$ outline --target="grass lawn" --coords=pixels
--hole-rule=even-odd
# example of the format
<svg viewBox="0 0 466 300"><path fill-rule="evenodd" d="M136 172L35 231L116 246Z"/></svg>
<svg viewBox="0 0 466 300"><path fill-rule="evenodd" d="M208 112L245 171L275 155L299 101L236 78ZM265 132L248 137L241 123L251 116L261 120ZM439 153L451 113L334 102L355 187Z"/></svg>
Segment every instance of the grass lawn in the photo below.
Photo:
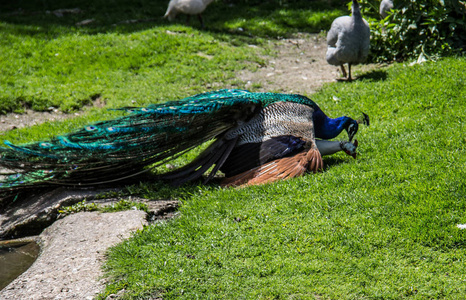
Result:
<svg viewBox="0 0 466 300"><path fill-rule="evenodd" d="M188 185L177 190L158 183L128 187L127 193L140 195L151 199L176 198L182 201L178 218L149 226L110 250L106 270L111 280L101 298L125 288L124 298L203 299L430 299L434 298L463 299L466 292L466 233L455 226L466 222L466 137L465 132L466 106L466 59L460 56L412 66L398 64L363 74L360 80L350 83L329 84L311 97L332 117L343 115L358 116L362 110L371 116L371 126L361 128L357 136L360 146L357 161L343 154L324 159L325 172L277 183L241 189L221 189L214 184L208 186ZM166 2L152 1L62 1L28 3L8 1L0 3L0 113L25 109L46 110L52 106L71 112L91 102L97 96L103 98L109 107L146 104L180 97L225 86L239 86L234 72L262 63L258 55L269 52L264 41L269 37L283 36L301 30L316 32L328 27L334 16L341 14L342 8L328 5L326 1L232 2L233 7L218 1L209 6L205 19L208 30L200 30L196 20L192 20L193 27L184 26L183 21L173 24L159 18L166 10ZM48 123L23 130L13 130L0 137L15 142L28 142L71 130L85 123L113 116L108 110L93 109L86 116L60 123ZM45 11L79 7L85 12L58 17ZM74 25L84 19L95 19L88 27ZM120 23L127 20L156 18L150 22Z"/></svg>
<svg viewBox="0 0 466 300"><path fill-rule="evenodd" d="M168 1L129 0L102 1L64 1L32 1L28 2L4 1L0 4L0 114L30 108L41 111L54 107L66 112L77 110L99 97L105 100L108 107L117 107L125 105L143 105L154 102L177 98L207 90L235 84L234 72L247 67L254 68L263 63L256 54L269 50L263 46L265 38L288 35L299 30L317 32L329 26L334 17L342 14L342 6L330 6L327 1L316 1L309 6L308 1L272 1L268 3L244 1L228 3L216 2L209 6L205 18L206 30L201 30L196 18L190 21L193 27L185 26L185 19L181 15L174 24L163 19ZM65 13L60 17L56 15L56 9L80 8L77 13ZM82 26L75 25L85 20L93 20L88 25Z"/></svg>
<svg viewBox="0 0 466 300"><path fill-rule="evenodd" d="M439 298L462 299L466 292L466 232L455 226L466 222L466 143L464 123L466 115L466 91L465 58L449 59L412 66L399 64L365 74L361 80L351 83L329 84L312 97L333 115L363 110L371 116L372 124L359 132L360 157L356 161L341 154L324 160L327 167L323 173L262 186L239 189L219 189L214 185L206 187L192 186L173 191L173 196L183 199L179 218L150 226L110 251L107 270L112 279L104 296L125 288L127 297L154 297L190 299L398 299L402 298L425 299ZM158 193L155 185L138 191L148 197L159 198L168 195ZM337 104L332 96L341 99Z"/></svg>

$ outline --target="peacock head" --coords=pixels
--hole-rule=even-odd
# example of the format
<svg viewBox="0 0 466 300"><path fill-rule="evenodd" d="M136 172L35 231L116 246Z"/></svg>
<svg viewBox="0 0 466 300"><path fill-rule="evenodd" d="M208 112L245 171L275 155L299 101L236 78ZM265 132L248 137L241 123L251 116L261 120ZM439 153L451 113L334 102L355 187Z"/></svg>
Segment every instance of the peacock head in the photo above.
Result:
<svg viewBox="0 0 466 300"><path fill-rule="evenodd" d="M369 117L367 114L363 113L363 117L362 118L358 120L354 120L350 118L346 124L345 128L348 134L349 140L350 141L351 141L358 131L359 127L360 122L361 123L365 125L369 126Z"/></svg>
<svg viewBox="0 0 466 300"><path fill-rule="evenodd" d="M351 118L350 122L348 122L346 127L345 128L346 132L347 130L349 141L351 142L353 138L358 131L358 123L356 120L352 120Z"/></svg>

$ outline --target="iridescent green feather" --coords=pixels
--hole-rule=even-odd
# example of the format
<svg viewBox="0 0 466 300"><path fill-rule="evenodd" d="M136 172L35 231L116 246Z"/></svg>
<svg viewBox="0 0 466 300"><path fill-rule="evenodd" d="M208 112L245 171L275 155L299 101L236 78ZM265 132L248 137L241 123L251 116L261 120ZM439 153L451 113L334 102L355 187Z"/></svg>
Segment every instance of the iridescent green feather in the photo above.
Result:
<svg viewBox="0 0 466 300"><path fill-rule="evenodd" d="M276 102L285 101L303 104L316 108L317 106L312 100L300 95L265 93L253 93L243 90L220 90L159 104L154 104L144 108L127 107L119 109L131 112L127 115L113 120L104 121L87 126L75 132L45 141L22 145L14 145L5 141L6 147L0 147L0 198L26 188L51 185L83 185L120 180L143 173L150 166L156 166L210 140L218 137L241 122L251 117L257 107L263 107Z"/></svg>

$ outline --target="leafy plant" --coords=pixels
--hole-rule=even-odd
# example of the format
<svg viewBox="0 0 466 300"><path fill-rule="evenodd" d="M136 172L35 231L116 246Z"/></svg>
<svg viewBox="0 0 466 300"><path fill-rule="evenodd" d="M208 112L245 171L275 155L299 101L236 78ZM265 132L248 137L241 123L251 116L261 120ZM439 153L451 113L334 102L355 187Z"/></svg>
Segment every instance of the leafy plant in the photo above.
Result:
<svg viewBox="0 0 466 300"><path fill-rule="evenodd" d="M464 50L466 38L466 2L457 0L430 0L426 1L400 0L394 2L395 7L385 19L380 19L378 9L379 1L369 0L361 0L361 5L363 13L371 28L371 61L398 61L420 57L433 58L453 54Z"/></svg>

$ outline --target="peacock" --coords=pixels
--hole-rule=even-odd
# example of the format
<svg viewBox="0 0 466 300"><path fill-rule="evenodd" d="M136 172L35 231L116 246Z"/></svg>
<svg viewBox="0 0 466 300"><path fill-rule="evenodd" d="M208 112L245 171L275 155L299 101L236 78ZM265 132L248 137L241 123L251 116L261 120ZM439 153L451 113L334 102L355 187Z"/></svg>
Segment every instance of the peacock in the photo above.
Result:
<svg viewBox="0 0 466 300"><path fill-rule="evenodd" d="M165 12L164 18L168 18L169 21L171 21L175 18L177 14L181 13L187 15L187 20L188 22L191 15L197 15L200 22L202 29L204 26L203 20L201 14L206 8L213 0L170 0L166 13Z"/></svg>
<svg viewBox="0 0 466 300"><path fill-rule="evenodd" d="M370 46L370 29L367 21L362 18L360 7L357 0L352 0L352 16L344 16L336 18L332 23L327 36L327 42L328 46L326 56L327 62L332 65L340 66L344 77L347 77L348 82L352 80L351 73L351 66L365 61L368 55ZM348 65L348 72L347 74L344 65L346 62Z"/></svg>
<svg viewBox="0 0 466 300"><path fill-rule="evenodd" d="M233 186L259 184L299 176L309 170L315 172L323 168L322 156L341 151L355 157L357 141L351 142L357 132L359 123L369 124L369 118L365 113L363 119L357 121L349 117L329 118L312 99L297 94L257 93L236 89L224 89L199 94L179 100L141 107L126 107L115 109L124 112L121 117L92 124L71 133L57 136L49 140L19 145L4 141L5 147L0 147L0 200L13 197L23 192L48 187L67 186L82 187L114 182L124 183L205 143L211 141L210 145L193 161L182 167L159 175L159 179L168 181L174 185L179 185L205 177L204 182L210 181L219 170L226 175L222 185ZM327 141L340 134L345 129L348 135L348 141Z"/></svg>

